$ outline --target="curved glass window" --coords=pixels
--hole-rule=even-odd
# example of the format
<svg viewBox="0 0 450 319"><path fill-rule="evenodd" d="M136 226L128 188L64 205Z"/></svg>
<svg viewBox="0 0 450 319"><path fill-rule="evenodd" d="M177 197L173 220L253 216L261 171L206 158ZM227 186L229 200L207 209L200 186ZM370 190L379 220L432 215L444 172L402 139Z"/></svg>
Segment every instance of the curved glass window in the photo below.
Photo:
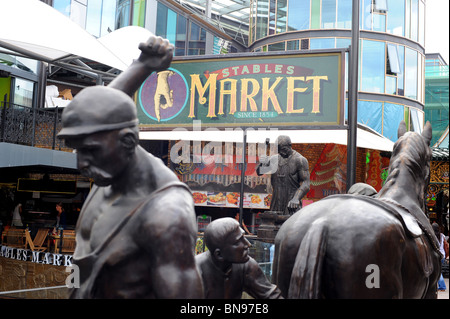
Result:
<svg viewBox="0 0 450 319"><path fill-rule="evenodd" d="M361 75L360 90L362 91L380 93L384 93L385 71L385 43L377 41L363 40L362 42Z"/></svg>
<svg viewBox="0 0 450 319"><path fill-rule="evenodd" d="M268 23L269 1L267 0L259 0L257 3L257 8L256 29L256 39L259 39L267 36Z"/></svg>
<svg viewBox="0 0 450 319"><path fill-rule="evenodd" d="M357 121L368 126L376 131L381 134L382 132L382 120L383 102L373 101L366 101L358 100L358 106Z"/></svg>
<svg viewBox="0 0 450 319"><path fill-rule="evenodd" d="M310 0L298 0L294 1L288 1L288 31L303 30L310 28Z"/></svg>
<svg viewBox="0 0 450 319"><path fill-rule="evenodd" d="M335 27L340 28L351 29L352 17L352 0L338 0L337 7L337 26Z"/></svg>
<svg viewBox="0 0 450 319"><path fill-rule="evenodd" d="M311 50L316 49L327 49L334 48L335 46L335 38L311 38L310 41L310 48Z"/></svg>
<svg viewBox="0 0 450 319"><path fill-rule="evenodd" d="M118 29L122 27L129 26L130 24L130 5L131 5L129 0L119 0L117 6L115 29Z"/></svg>
<svg viewBox="0 0 450 319"><path fill-rule="evenodd" d="M269 44L268 47L268 51L285 51L285 42L278 42L280 43Z"/></svg>
<svg viewBox="0 0 450 319"><path fill-rule="evenodd" d="M410 110L411 130L415 132L422 133L423 129L424 117L424 113L414 108L410 108Z"/></svg>
<svg viewBox="0 0 450 319"><path fill-rule="evenodd" d="M322 11L321 28L326 29L331 29L335 27L336 15L336 0L322 0Z"/></svg>
<svg viewBox="0 0 450 319"><path fill-rule="evenodd" d="M405 86L404 88L405 92L405 96L412 99L417 99L417 87L418 77L417 73L418 71L417 64L418 58L417 51L411 49L405 46Z"/></svg>
<svg viewBox="0 0 450 319"><path fill-rule="evenodd" d="M411 39L414 41L418 41L418 24L419 26L418 19L418 0L411 0L411 19L410 23L411 33Z"/></svg>
<svg viewBox="0 0 450 319"><path fill-rule="evenodd" d="M402 105L384 102L383 113L383 135L391 140L395 142L398 138L397 136L398 126L400 122L404 119L404 106Z"/></svg>
<svg viewBox="0 0 450 319"><path fill-rule="evenodd" d="M286 32L287 20L287 0L278 0L277 3L277 10L276 29L276 33L281 33Z"/></svg>
<svg viewBox="0 0 450 319"><path fill-rule="evenodd" d="M387 32L396 35L400 36L404 36L405 12L405 2L396 0L388 0L387 23Z"/></svg>

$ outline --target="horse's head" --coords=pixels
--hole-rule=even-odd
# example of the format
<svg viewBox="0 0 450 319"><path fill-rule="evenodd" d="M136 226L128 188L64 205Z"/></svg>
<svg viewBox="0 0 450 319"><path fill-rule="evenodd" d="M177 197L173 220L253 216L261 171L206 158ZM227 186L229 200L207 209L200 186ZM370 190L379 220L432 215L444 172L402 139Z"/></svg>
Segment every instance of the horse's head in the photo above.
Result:
<svg viewBox="0 0 450 319"><path fill-rule="evenodd" d="M430 163L432 155L431 153L430 144L432 136L432 128L430 123L428 120L423 130L422 134L415 132L407 132L405 121L401 121L398 130L398 140L394 145L389 171L394 173L393 175L397 175L398 172L393 172L399 169L400 165L405 165L410 172L414 176L418 192L421 199L423 198L425 190L429 182L430 176Z"/></svg>

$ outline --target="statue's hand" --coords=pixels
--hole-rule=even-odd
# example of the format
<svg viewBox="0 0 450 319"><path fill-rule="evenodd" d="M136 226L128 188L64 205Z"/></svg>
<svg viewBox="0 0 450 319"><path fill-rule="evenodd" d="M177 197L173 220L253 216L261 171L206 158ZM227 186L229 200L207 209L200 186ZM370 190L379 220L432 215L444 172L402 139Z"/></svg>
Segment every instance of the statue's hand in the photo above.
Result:
<svg viewBox="0 0 450 319"><path fill-rule="evenodd" d="M297 199L291 199L288 203L287 208L288 206L289 211L292 212L292 213L297 211L300 207L300 201Z"/></svg>
<svg viewBox="0 0 450 319"><path fill-rule="evenodd" d="M140 43L139 48L142 52L137 60L148 68L154 71L159 71L167 69L169 67L173 57L174 46L170 44L168 40L161 37L152 35L145 43Z"/></svg>
<svg viewBox="0 0 450 319"><path fill-rule="evenodd" d="M259 162L260 164L265 166L269 166L270 162L270 158L268 156L262 155L260 156L259 157Z"/></svg>

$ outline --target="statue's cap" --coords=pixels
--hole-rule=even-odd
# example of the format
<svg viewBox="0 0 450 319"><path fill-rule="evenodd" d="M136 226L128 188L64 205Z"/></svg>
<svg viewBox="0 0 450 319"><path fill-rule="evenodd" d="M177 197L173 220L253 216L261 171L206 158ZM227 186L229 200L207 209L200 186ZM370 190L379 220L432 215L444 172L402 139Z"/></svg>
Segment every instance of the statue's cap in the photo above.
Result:
<svg viewBox="0 0 450 319"><path fill-rule="evenodd" d="M99 132L119 129L127 127L135 127L138 123L136 107L133 101L128 95L121 91L116 89L104 86L88 87L80 91L68 105L64 110L62 114L62 129L58 135L59 138L65 138L91 134Z"/></svg>

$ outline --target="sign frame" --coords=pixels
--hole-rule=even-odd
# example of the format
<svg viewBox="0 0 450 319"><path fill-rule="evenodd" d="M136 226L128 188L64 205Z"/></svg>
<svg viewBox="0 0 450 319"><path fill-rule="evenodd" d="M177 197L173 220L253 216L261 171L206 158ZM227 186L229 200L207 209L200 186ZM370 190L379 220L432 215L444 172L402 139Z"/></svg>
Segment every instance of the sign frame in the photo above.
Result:
<svg viewBox="0 0 450 319"><path fill-rule="evenodd" d="M345 48L341 49L335 49L304 51L258 52L260 53L239 53L224 55L214 55L174 57L170 68L176 69L177 65L188 64L192 67L198 63L202 65L211 65L215 63L225 63L229 61L229 68L233 67L233 62L239 62L242 67L242 61L247 60L251 62L260 61L268 61L273 60L275 64L286 65L281 59L292 59L297 57L301 58L330 57L336 56L338 60L338 64L335 71L337 83L335 91L337 105L335 111L335 120L323 122L318 121L310 122L287 122L289 123L264 121L254 122L241 122L237 123L227 122L223 123L202 121L202 128L214 127L215 128L273 128L289 130L314 129L349 129L344 120L345 98L345 53L349 50ZM157 122L156 118L150 119L146 119L145 115L150 118L150 115L146 114L141 98L141 94L144 86L151 76L156 77L155 73L150 75L138 91L136 95L136 102L141 131L170 130L177 128L183 128L189 130L193 130L193 121L200 118L191 118L182 123L175 123ZM191 91L192 88L186 82L186 91ZM187 95L190 92L186 92L186 103L190 99ZM209 97L205 88L204 97ZM229 104L224 106L229 109ZM142 121L143 117L146 121ZM241 105L238 106L240 110Z"/></svg>

